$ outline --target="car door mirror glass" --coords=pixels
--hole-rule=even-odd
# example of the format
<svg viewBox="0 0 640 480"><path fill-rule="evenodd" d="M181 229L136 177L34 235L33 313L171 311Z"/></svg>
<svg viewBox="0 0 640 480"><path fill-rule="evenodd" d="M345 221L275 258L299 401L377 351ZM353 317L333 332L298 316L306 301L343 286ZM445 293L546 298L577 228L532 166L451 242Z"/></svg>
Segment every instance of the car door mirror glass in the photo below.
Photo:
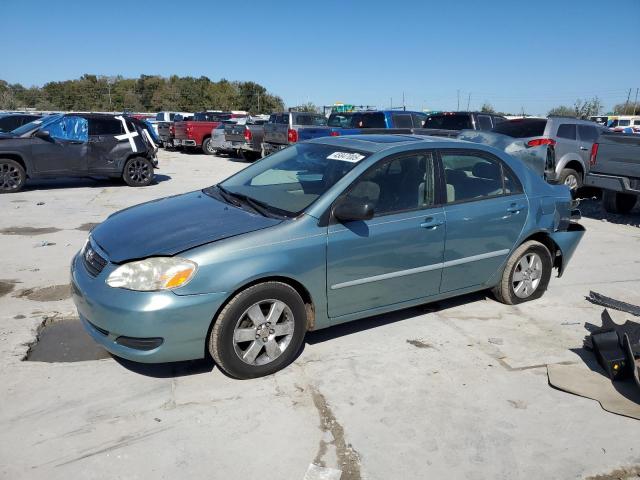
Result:
<svg viewBox="0 0 640 480"><path fill-rule="evenodd" d="M337 204L334 209L334 214L335 218L342 222L370 220L374 215L374 209L372 205L366 202L348 199L344 199Z"/></svg>
<svg viewBox="0 0 640 480"><path fill-rule="evenodd" d="M50 140L51 138L50 132L47 130L38 130L35 132L35 136L44 140Z"/></svg>

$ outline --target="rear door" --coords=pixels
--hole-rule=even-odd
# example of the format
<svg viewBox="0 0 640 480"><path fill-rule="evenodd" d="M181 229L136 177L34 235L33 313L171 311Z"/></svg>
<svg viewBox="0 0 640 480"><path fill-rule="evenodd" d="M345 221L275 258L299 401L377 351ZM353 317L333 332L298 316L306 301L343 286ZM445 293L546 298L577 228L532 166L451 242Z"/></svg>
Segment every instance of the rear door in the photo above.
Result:
<svg viewBox="0 0 640 480"><path fill-rule="evenodd" d="M68 115L61 118L55 122L47 125L42 129L49 132L51 138L45 139L36 138L33 144L32 150L34 169L37 174L42 175L83 175L87 173L88 131L87 119L80 117Z"/></svg>
<svg viewBox="0 0 640 480"><path fill-rule="evenodd" d="M327 289L329 314L332 318L434 295L439 292L444 244L444 214L436 189L437 167L432 151L416 151L389 157L380 161L354 182L344 195L356 200L368 202L374 206L375 214L371 220L331 224L328 229L327 262Z"/></svg>
<svg viewBox="0 0 640 480"><path fill-rule="evenodd" d="M588 167L589 163L591 150L592 146L597 140L599 133L597 126L579 124L577 127L579 143L579 149L580 155L583 161L584 165Z"/></svg>
<svg viewBox="0 0 640 480"><path fill-rule="evenodd" d="M121 121L113 117L104 116L106 117L89 117L89 152L87 166L89 172L98 174L113 172L119 170L118 160L126 150L127 155L132 152L129 141L120 142L116 137L125 133L123 126ZM134 126L129 124L129 132L137 132Z"/></svg>
<svg viewBox="0 0 640 480"><path fill-rule="evenodd" d="M528 201L516 176L499 158L486 152L472 149L444 149L439 152L443 163L446 192L446 204L444 208L446 223L446 237L441 292L448 292L482 285L496 274L518 239L523 228L528 214Z"/></svg>
<svg viewBox="0 0 640 480"><path fill-rule="evenodd" d="M559 124L555 133L556 143L555 149L556 151L556 158L561 159L568 153L577 153L580 151L579 144L577 137L577 124L565 121Z"/></svg>

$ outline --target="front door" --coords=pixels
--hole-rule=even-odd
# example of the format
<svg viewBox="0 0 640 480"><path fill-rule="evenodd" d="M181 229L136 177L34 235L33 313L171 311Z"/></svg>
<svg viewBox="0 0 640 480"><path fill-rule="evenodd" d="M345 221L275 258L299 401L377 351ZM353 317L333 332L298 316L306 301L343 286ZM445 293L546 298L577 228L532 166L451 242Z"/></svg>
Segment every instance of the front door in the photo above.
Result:
<svg viewBox="0 0 640 480"><path fill-rule="evenodd" d="M48 139L36 138L32 147L32 159L36 175L82 175L87 173L87 148L88 135L87 120L81 117L71 116L65 116L42 128L50 133Z"/></svg>
<svg viewBox="0 0 640 480"><path fill-rule="evenodd" d="M332 318L438 294L441 277L445 229L443 207L437 205L434 155L428 151L419 151L382 160L354 182L345 195L356 201L366 201L374 206L374 216L371 220L337 223L334 219L328 229L327 273L328 311Z"/></svg>
<svg viewBox="0 0 640 480"><path fill-rule="evenodd" d="M447 191L447 203L444 208L447 227L441 293L482 285L498 271L518 239L526 221L528 210L528 201L517 178L504 162L489 153L471 150L441 150Z"/></svg>

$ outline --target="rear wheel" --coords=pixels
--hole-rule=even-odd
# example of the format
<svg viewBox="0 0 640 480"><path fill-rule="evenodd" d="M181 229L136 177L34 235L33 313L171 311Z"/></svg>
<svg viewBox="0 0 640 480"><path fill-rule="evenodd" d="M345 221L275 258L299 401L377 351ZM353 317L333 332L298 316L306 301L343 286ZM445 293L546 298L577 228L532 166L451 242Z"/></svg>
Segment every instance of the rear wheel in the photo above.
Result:
<svg viewBox="0 0 640 480"><path fill-rule="evenodd" d="M604 190L602 200L603 206L606 211L610 213L614 213L625 214L630 212L634 207L637 202L637 197L634 195L627 194L606 190Z"/></svg>
<svg viewBox="0 0 640 480"><path fill-rule="evenodd" d="M132 157L125 164L122 177L126 184L133 187L139 187L148 186L153 181L154 175L153 163L148 159L144 157Z"/></svg>
<svg viewBox="0 0 640 480"><path fill-rule="evenodd" d="M306 331L306 308L300 295L289 285L279 282L266 282L248 288L237 294L224 308L215 321L208 342L209 351L218 366L231 376L242 379L253 378L271 374L283 368L293 361L303 341Z"/></svg>
<svg viewBox="0 0 640 480"><path fill-rule="evenodd" d="M0 193L12 193L20 191L23 187L26 181L26 173L23 167L16 161L9 159L0 159Z"/></svg>
<svg viewBox="0 0 640 480"><path fill-rule="evenodd" d="M582 187L582 177L576 170L568 168L564 168L561 172L558 179L559 183L566 184L573 193L577 190Z"/></svg>
<svg viewBox="0 0 640 480"><path fill-rule="evenodd" d="M210 155L214 155L216 154L216 150L213 145L211 138L207 138L203 140L202 149L204 153Z"/></svg>
<svg viewBox="0 0 640 480"><path fill-rule="evenodd" d="M493 290L494 295L498 301L506 304L513 305L540 298L546 290L551 277L552 265L552 257L546 246L536 241L528 241L516 249L508 260L502 275L501 281Z"/></svg>

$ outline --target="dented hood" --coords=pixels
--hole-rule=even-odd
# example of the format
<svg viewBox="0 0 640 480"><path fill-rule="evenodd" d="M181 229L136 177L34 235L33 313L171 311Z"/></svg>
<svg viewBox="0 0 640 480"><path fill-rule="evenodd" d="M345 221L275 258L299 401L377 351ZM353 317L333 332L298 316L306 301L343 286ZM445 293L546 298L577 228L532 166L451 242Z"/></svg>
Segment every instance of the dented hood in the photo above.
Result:
<svg viewBox="0 0 640 480"><path fill-rule="evenodd" d="M278 224L282 220L260 216L225 203L198 191L160 199L125 209L114 214L92 230L91 237L108 256L109 260L116 263L153 256L170 256L185 250L222 239L265 228Z"/></svg>

